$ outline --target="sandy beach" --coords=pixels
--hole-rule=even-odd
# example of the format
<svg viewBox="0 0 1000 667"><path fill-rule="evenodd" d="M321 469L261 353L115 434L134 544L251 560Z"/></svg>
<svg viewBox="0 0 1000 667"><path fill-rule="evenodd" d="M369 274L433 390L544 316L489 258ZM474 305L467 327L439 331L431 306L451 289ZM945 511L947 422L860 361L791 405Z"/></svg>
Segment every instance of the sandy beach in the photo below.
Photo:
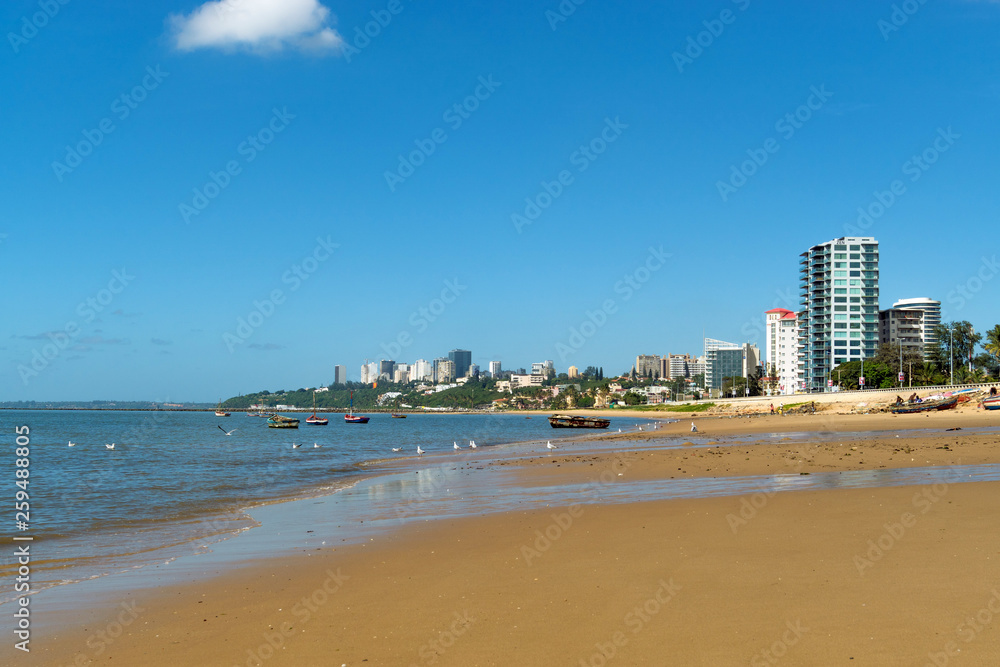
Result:
<svg viewBox="0 0 1000 667"><path fill-rule="evenodd" d="M377 536L362 545L291 550L249 567L206 572L181 585L119 597L115 604L93 609L71 627L36 639L30 655L18 654L17 664L73 665L655 665L947 665L993 665L1000 661L1000 535L996 528L1000 482L963 482L958 466L1000 464L996 431L1000 416L971 408L928 415L836 414L755 417L679 416L682 421L639 433L607 434L601 448L587 441L560 444L557 450L477 466L474 475L514 474L523 484L545 489L571 484L615 485L625 481L692 480L780 474L799 476L934 467L942 474L936 483L870 488L836 488L624 503L559 504L544 508L415 523ZM636 413L637 423L649 423L652 415Z"/></svg>

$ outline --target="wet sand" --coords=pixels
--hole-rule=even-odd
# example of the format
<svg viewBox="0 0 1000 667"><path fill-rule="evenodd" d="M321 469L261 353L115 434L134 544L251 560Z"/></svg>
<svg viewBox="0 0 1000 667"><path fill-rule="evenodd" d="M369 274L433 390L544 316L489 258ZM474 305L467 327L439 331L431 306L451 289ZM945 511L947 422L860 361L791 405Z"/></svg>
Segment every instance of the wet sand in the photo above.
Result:
<svg viewBox="0 0 1000 667"><path fill-rule="evenodd" d="M354 546L292 549L254 567L206 572L186 584L121 598L126 607L96 608L76 628L38 639L29 657L18 655L18 664L268 665L749 664L997 664L1000 654L1000 532L996 530L1000 483L944 483L919 486L830 490L609 504L568 505L468 518L418 522ZM999 415L965 411L924 416L840 415L832 422L822 415L731 419L696 419L703 442L685 445L692 419L649 432L626 434L609 448L582 442L473 471L482 476L513 471L523 483L546 487L562 484L783 473L790 474L980 463L1000 463L1000 437L983 427L998 426ZM841 442L836 434L863 434Z"/></svg>

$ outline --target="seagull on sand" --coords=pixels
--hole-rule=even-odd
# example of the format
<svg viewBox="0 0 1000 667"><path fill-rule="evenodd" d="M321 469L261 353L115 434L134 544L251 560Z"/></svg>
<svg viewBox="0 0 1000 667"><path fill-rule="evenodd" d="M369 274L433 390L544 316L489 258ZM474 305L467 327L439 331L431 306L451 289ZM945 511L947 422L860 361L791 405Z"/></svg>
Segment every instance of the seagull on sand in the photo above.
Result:
<svg viewBox="0 0 1000 667"><path fill-rule="evenodd" d="M642 426L638 426L638 431L642 432Z"/></svg>
<svg viewBox="0 0 1000 667"><path fill-rule="evenodd" d="M456 451L461 449L461 448L457 443L456 441L453 441L453 449L456 450Z"/></svg>
<svg viewBox="0 0 1000 667"><path fill-rule="evenodd" d="M76 443L71 442L73 441L68 441L68 447L72 447L75 446Z"/></svg>
<svg viewBox="0 0 1000 667"><path fill-rule="evenodd" d="M392 452L399 452L403 449L400 447L398 448L392 448Z"/></svg>
<svg viewBox="0 0 1000 667"><path fill-rule="evenodd" d="M418 444L417 451L418 456L423 454L424 452L425 454L424 449L423 451L419 445Z"/></svg>
<svg viewBox="0 0 1000 667"><path fill-rule="evenodd" d="M107 444L106 442L105 447L109 450L114 450L115 446L115 443Z"/></svg>
<svg viewBox="0 0 1000 667"><path fill-rule="evenodd" d="M548 441L546 447L547 445L547 449L552 450L556 448L551 442L552 441Z"/></svg>
<svg viewBox="0 0 1000 667"><path fill-rule="evenodd" d="M232 431L226 431L221 425L217 425L219 429L223 431L227 436L231 436L237 429L233 429Z"/></svg>
<svg viewBox="0 0 1000 667"><path fill-rule="evenodd" d="M691 432L697 432L697 428L694 422L692 422L691 425Z"/></svg>
<svg viewBox="0 0 1000 667"><path fill-rule="evenodd" d="M470 441L469 445L471 449L476 449L477 447L477 446L474 440L470 440Z"/></svg>

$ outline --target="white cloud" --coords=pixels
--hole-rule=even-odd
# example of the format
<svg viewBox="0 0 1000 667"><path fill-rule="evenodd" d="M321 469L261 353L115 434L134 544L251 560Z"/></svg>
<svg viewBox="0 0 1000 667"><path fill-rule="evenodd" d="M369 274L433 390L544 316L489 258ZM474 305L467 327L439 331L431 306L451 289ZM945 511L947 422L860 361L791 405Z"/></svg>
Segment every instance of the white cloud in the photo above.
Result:
<svg viewBox="0 0 1000 667"><path fill-rule="evenodd" d="M169 21L173 29L175 46L181 51L190 51L202 48L218 48L231 49L243 47L258 52L277 51L289 46L305 50L324 51L339 49L343 42L341 36L328 25L331 11L316 0L218 0L204 3L188 15L171 15Z"/></svg>

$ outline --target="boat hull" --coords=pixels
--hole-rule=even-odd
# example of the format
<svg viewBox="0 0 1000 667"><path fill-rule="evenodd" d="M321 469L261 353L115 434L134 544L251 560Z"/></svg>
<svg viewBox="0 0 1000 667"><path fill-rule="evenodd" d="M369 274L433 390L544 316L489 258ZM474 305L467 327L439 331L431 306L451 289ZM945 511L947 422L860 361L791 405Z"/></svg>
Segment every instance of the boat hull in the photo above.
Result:
<svg viewBox="0 0 1000 667"><path fill-rule="evenodd" d="M984 398L981 402L984 408L988 410L1000 410L1000 396L994 396L992 397Z"/></svg>
<svg viewBox="0 0 1000 667"><path fill-rule="evenodd" d="M351 415L344 415L345 423L354 424L363 424L368 423L370 417Z"/></svg>
<svg viewBox="0 0 1000 667"><path fill-rule="evenodd" d="M270 417L267 420L268 427L275 428L298 428L300 420L293 418L286 417L278 415Z"/></svg>
<svg viewBox="0 0 1000 667"><path fill-rule="evenodd" d="M602 418L564 415L553 415L548 418L552 428L578 428L601 429L608 428L611 420Z"/></svg>
<svg viewBox="0 0 1000 667"><path fill-rule="evenodd" d="M306 423L310 425L327 425L330 420L323 418L314 418L310 417L305 420Z"/></svg>
<svg viewBox="0 0 1000 667"><path fill-rule="evenodd" d="M952 397L936 401L926 401L922 403L910 404L905 404L897 406L892 406L889 411L895 414L904 414L925 412L951 409L956 407L958 402L958 397Z"/></svg>

